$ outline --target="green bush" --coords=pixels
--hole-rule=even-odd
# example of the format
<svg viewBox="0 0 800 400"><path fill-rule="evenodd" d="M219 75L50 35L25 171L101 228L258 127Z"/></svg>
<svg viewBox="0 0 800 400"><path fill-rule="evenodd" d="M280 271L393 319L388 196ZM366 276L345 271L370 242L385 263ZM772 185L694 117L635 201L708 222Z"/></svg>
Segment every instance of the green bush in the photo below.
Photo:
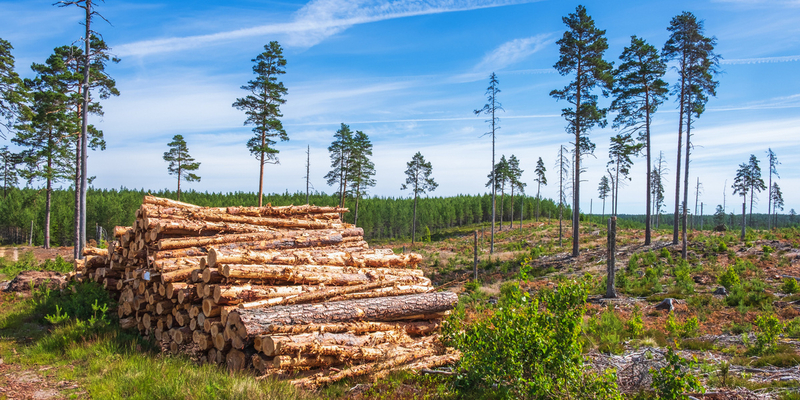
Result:
<svg viewBox="0 0 800 400"><path fill-rule="evenodd" d="M37 261L33 252L29 251L19 256L18 261L15 262L9 261L4 258L0 258L0 275L4 275L4 279L11 280L23 271L38 270L52 271L64 273L74 270L74 266L70 263L64 260L61 256L57 256L55 260L46 260L41 263Z"/></svg>
<svg viewBox="0 0 800 400"><path fill-rule="evenodd" d="M651 369L651 374L653 377L653 387L656 393L656 398L673 400L689 398L683 393L694 392L704 392L704 389L697 378L690 373L690 369L696 366L696 360L685 360L675 353L672 348L668 348L665 358L668 364L661 369Z"/></svg>
<svg viewBox="0 0 800 400"><path fill-rule="evenodd" d="M800 289L800 283L798 283L796 279L792 278L785 278L781 287L781 291L786 294L792 294L797 293Z"/></svg>
<svg viewBox="0 0 800 400"><path fill-rule="evenodd" d="M697 317L691 317L686 319L683 323L677 322L672 311L667 318L665 329L669 332L671 336L675 337L675 336L683 338L694 336L697 332L699 328L699 322Z"/></svg>
<svg viewBox="0 0 800 400"><path fill-rule="evenodd" d="M774 354L777 344L777 338L783 331L783 326L778 318L774 315L759 315L755 321L756 331L756 339L753 347L748 350L749 353L759 355Z"/></svg>
<svg viewBox="0 0 800 400"><path fill-rule="evenodd" d="M501 298L498 309L492 316L464 327L462 316L455 313L448 319L444 332L447 343L459 349L462 353L455 384L458 391L468 398L557 398L622 399L617 389L615 375L609 371L603 375L596 375L584 368L584 357L581 351L580 335L587 294L584 284L561 284L556 291L544 291L533 297L521 290L507 290Z"/></svg>
<svg viewBox="0 0 800 400"><path fill-rule="evenodd" d="M736 271L734 267L729 266L725 272L717 278L718 283L724 287L729 291L735 286L739 285L740 281L739 275Z"/></svg>

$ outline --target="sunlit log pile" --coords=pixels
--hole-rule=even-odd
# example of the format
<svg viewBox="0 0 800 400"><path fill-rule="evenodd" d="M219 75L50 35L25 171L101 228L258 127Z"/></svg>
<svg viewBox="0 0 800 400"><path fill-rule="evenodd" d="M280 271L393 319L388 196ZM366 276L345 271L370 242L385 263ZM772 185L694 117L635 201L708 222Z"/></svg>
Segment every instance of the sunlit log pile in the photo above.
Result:
<svg viewBox="0 0 800 400"><path fill-rule="evenodd" d="M430 281L416 268L422 257L416 253L396 254L390 249L370 249L363 238L363 230L341 221L342 208L312 206L207 208L146 195L133 227L116 227L108 249L87 248L80 276L100 282L119 299L118 313L123 327L136 328L145 336L152 335L166 351L187 353L202 361L224 365L231 370L255 369L258 373L292 377L297 385L315 387L358 375L382 376L393 370L430 368L454 362L458 354L441 346L438 333L442 319L454 306L458 297L452 292L434 292Z"/></svg>

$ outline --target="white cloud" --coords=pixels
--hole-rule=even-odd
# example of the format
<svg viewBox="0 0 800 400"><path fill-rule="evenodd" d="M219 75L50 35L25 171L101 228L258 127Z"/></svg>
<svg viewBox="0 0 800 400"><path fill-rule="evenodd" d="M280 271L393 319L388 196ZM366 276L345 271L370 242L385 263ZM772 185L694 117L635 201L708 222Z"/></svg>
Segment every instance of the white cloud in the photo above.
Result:
<svg viewBox="0 0 800 400"><path fill-rule="evenodd" d="M345 30L355 25L391 19L413 16L480 9L525 3L534 0L398 0L385 2L376 0L313 0L295 13L292 22L271 24L211 34L140 41L117 46L115 50L121 56L139 56L190 49L243 38L268 35L285 35L283 42L286 46L307 47L314 46L326 38Z"/></svg>
<svg viewBox="0 0 800 400"><path fill-rule="evenodd" d="M552 42L552 35L548 34L540 34L532 37L515 39L502 44L484 57L481 61L474 69L477 71L486 72L497 71L514 64L541 50Z"/></svg>
<svg viewBox="0 0 800 400"><path fill-rule="evenodd" d="M789 56L766 57L758 58L754 58L734 59L722 60L721 64L737 65L740 64L755 64L768 63L791 62L800 61L800 55L793 55Z"/></svg>

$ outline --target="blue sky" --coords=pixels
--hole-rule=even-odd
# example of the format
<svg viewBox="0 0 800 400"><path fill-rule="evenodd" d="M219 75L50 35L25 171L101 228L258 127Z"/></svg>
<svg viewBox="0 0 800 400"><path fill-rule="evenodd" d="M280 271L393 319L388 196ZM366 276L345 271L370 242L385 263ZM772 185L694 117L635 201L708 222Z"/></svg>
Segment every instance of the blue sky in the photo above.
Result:
<svg viewBox="0 0 800 400"><path fill-rule="evenodd" d="M266 1L105 1L98 9L113 25L98 20L95 26L122 62L109 68L122 95L104 102L105 116L91 121L105 132L108 150L90 153L89 171L98 187L175 188L175 178L169 175L162 155L173 135L182 133L200 166L201 182L182 186L202 191L256 191L259 165L244 147L252 128L243 125L245 114L230 105L246 93L239 88L252 78L252 60L271 39L281 42L288 65L283 81L288 89L283 122L291 141L279 143L281 165L266 165L265 187L268 192L305 190L305 146L311 147L311 182L316 190L332 192L322 179L329 169L327 147L341 122L366 133L373 140L377 185L370 194L400 197L406 162L419 150L433 165L435 178L440 185L434 195L484 192L491 161L491 141L485 121L471 112L483 106L490 72L497 72L502 92L497 96L504 106L497 138L497 155L518 156L529 193L535 194L533 170L539 156L546 162L550 184L541 190L544 197L556 197L555 159L559 146L570 142L560 110L564 105L547 94L568 82L552 68L558 57L557 41L566 29L561 18L583 3L599 28L606 29L609 46L605 59L614 62L635 33L660 49L667 38L670 18L686 10L705 20L706 34L718 38L717 53L723 57L718 93L696 124L690 182L700 179L707 214L727 196L727 212L735 211L742 198L734 198L730 187L738 165L755 153L766 173L765 151L771 147L782 161L778 171L787 208L800 209L800 113L800 0L632 1L399 0L384 2L362 0ZM53 7L53 0L0 1L0 37L12 43L19 73L30 78L30 63L44 61L54 48L80 39L80 9ZM673 208L677 135L677 114L673 97L654 116L653 149L667 159L666 210ZM589 134L597 146L595 157L585 160L580 208L600 212L596 186L605 169L609 138L615 133L610 127ZM644 213L645 157L636 158L631 180L620 192L620 213ZM756 210L766 212L766 192ZM677 74L670 70L666 79L673 84Z"/></svg>

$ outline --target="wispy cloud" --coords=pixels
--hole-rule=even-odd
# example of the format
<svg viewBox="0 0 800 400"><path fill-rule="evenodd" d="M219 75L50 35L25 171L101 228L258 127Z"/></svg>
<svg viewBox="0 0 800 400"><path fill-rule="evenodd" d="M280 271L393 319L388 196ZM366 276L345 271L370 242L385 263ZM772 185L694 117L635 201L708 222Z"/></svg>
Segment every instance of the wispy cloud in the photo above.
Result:
<svg viewBox="0 0 800 400"><path fill-rule="evenodd" d="M721 60L721 64L730 64L734 65L739 64L753 64L770 63L793 62L800 61L800 55L793 55L789 56L766 57L758 58L731 59Z"/></svg>
<svg viewBox="0 0 800 400"><path fill-rule="evenodd" d="M715 0L715 2L754 6L800 6L800 0Z"/></svg>
<svg viewBox="0 0 800 400"><path fill-rule="evenodd" d="M288 46L303 47L311 47L330 37L355 25L391 19L431 14L472 10L526 3L536 0L399 0L392 1L366 0L313 0L295 13L291 22L270 24L210 34L168 38L140 41L117 46L115 51L121 56L143 56L158 53L171 52L195 48L250 37L269 35L277 35L284 36L283 43Z"/></svg>
<svg viewBox="0 0 800 400"><path fill-rule="evenodd" d="M552 42L552 35L548 34L540 34L532 37L515 39L504 43L486 55L474 69L478 72L496 71L518 62L541 50Z"/></svg>

